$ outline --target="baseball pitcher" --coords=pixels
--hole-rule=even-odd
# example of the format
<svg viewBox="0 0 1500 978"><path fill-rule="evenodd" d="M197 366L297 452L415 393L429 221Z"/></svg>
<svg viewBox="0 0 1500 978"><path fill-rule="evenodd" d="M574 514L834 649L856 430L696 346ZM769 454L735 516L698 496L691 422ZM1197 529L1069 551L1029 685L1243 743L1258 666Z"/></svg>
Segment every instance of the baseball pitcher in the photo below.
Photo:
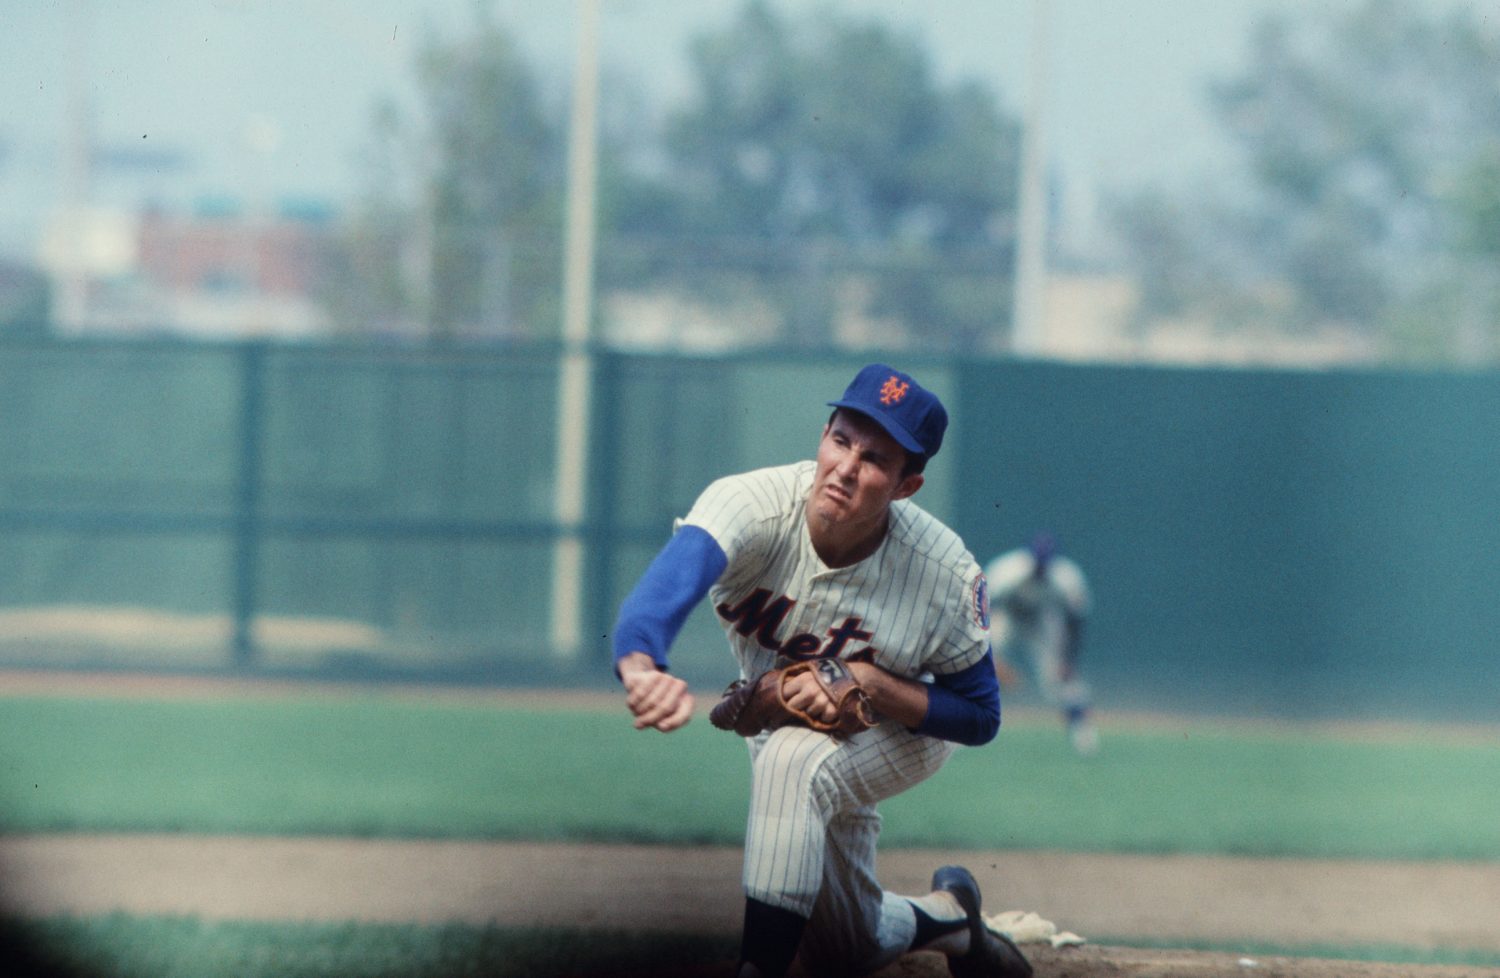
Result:
<svg viewBox="0 0 1500 978"><path fill-rule="evenodd" d="M948 417L938 398L906 373L874 363L859 372L833 407L812 461L728 476L708 485L622 605L612 638L615 664L636 728L671 732L690 720L695 702L685 683L668 672L668 650L690 610L707 594L727 636L740 676L709 712L714 725L747 738L752 784L743 868L745 907L738 978L780 978L800 951L804 967L816 974L866 975L913 949L940 951L955 976L1029 976L1031 968L1012 942L983 925L978 884L966 869L949 865L936 871L929 894L900 896L883 890L874 876L879 803L931 777L960 745L983 745L996 735L1000 721L999 687L989 646L986 578L957 535L910 500L924 484L924 463L940 449Z"/></svg>

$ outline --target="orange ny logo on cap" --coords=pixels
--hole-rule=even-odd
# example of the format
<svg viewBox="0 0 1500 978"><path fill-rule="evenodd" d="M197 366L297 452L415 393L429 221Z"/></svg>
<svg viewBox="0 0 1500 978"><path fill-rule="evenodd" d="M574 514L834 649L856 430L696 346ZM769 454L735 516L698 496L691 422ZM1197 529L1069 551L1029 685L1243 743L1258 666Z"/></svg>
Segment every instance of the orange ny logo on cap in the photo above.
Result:
<svg viewBox="0 0 1500 978"><path fill-rule="evenodd" d="M909 389L909 384L900 380L893 374L885 382L880 391L882 404L889 405L900 402L906 395Z"/></svg>

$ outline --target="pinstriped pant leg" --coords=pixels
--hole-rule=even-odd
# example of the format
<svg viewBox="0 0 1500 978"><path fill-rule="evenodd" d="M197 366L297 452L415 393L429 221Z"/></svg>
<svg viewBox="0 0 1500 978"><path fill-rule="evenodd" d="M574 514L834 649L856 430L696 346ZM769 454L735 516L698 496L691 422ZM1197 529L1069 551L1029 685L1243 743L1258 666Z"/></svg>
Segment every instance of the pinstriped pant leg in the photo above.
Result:
<svg viewBox="0 0 1500 978"><path fill-rule="evenodd" d="M882 891L875 876L875 853L881 823L875 803L899 794L935 773L953 752L953 744L912 733L897 724L887 723L842 742L802 728L785 728L752 742L754 776L745 857L744 883L747 895L811 918L803 944L805 960L820 962L820 971L858 973L883 966L908 948L916 922L905 901Z"/></svg>
<svg viewBox="0 0 1500 978"><path fill-rule="evenodd" d="M815 975L856 975L879 969L908 947L915 931L915 918L906 902L898 899L895 906L887 907L888 894L884 893L875 876L875 851L882 819L871 805L840 813L830 822L825 860L824 884L799 951L805 967ZM895 954L886 954L886 948L895 948Z"/></svg>
<svg viewBox="0 0 1500 978"><path fill-rule="evenodd" d="M826 735L799 727L785 727L752 740L752 779L750 809L746 835L743 881L747 896L810 918L822 882L827 823L839 806L831 784L823 774L824 763L839 750L841 744Z"/></svg>

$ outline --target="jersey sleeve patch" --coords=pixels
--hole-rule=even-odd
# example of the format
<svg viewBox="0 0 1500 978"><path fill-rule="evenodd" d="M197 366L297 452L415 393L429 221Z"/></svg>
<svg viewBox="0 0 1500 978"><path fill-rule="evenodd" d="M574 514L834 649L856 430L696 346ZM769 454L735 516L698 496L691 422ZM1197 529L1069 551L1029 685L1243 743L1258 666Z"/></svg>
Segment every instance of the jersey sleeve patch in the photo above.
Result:
<svg viewBox="0 0 1500 978"><path fill-rule="evenodd" d="M972 588L971 599L972 614L976 623L983 629L987 631L990 627L989 601L988 597L986 576L981 572L976 578Z"/></svg>

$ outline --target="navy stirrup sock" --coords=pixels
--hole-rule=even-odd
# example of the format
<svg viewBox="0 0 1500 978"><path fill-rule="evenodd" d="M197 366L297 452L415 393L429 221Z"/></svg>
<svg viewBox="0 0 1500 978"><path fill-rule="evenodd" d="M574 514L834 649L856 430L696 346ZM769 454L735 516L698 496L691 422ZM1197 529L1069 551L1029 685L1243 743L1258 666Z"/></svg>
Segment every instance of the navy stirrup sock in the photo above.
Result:
<svg viewBox="0 0 1500 978"><path fill-rule="evenodd" d="M765 978L781 978L789 968L796 954L807 920L796 913L761 902L752 898L746 899L741 951L741 960L755 965Z"/></svg>

